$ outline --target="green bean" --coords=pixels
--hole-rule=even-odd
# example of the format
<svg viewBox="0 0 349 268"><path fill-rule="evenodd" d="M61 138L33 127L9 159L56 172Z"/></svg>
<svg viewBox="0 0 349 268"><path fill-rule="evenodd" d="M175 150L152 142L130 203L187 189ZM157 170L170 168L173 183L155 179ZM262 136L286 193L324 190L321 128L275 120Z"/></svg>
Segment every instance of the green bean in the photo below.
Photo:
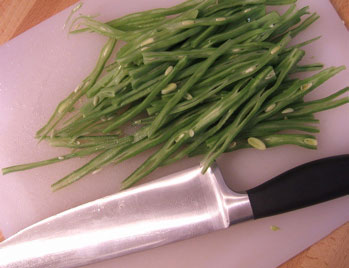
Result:
<svg viewBox="0 0 349 268"><path fill-rule="evenodd" d="M243 64L234 64L235 70L226 76L222 81L218 80L209 85L205 87L201 88L200 83L198 87L199 88L195 87L190 91L193 92L194 98L177 104L171 111L170 114L174 114L180 112L182 112L194 106L199 104L213 96L219 92L227 86L239 80L245 76L240 72L244 72L248 67L244 62ZM161 110L161 109L165 104L168 100L164 99L164 101L162 101L163 105L160 104L153 108L151 107L147 109L149 115L152 115L157 112ZM207 84L203 78L203 83ZM209 78L211 74L208 71ZM237 58L240 60L243 58ZM194 89L198 89L197 91ZM248 65L251 66L251 64ZM226 67L227 66L221 66Z"/></svg>
<svg viewBox="0 0 349 268"><path fill-rule="evenodd" d="M157 95L157 94L169 84L177 73L187 64L188 59L185 57L179 61L174 68L162 81L158 83L155 87L145 99L142 103L128 111L118 118L118 120L109 125L104 131L102 132L107 133L113 130L122 125L129 120L133 118L144 110Z"/></svg>
<svg viewBox="0 0 349 268"><path fill-rule="evenodd" d="M97 120L81 120L74 122L58 131L57 130L57 135L59 135L61 137L70 138L74 138L79 136L84 130L93 128L98 122L99 121L99 117Z"/></svg>
<svg viewBox="0 0 349 268"><path fill-rule="evenodd" d="M43 161L2 169L7 173L55 163L76 157L95 154L93 159L52 185L53 190L60 189L109 164L121 162L158 145L162 146L122 183L122 188L128 188L158 167L191 156L204 153L202 173L221 153L246 148L264 149L285 144L294 144L305 148L316 149L317 142L314 136L303 134L280 134L281 131L300 131L314 134L319 131L314 113L349 103L347 87L327 97L312 101L304 101L304 96L345 68L341 66L325 69L305 79L294 78L289 74L323 69L322 63L298 64L304 54L302 47L315 41L320 37L286 47L290 40L318 19L317 13L310 14L307 6L298 10L293 0L190 0L176 6L135 13L105 23L97 21L95 17L81 15L72 22L72 27L80 23L85 24L84 28L71 31L75 33L89 31L97 32L110 38L102 50L95 68L76 90L60 103L46 125L37 132L37 138L47 140L51 146L73 148L71 153ZM293 4L281 15L274 11L266 13L266 5ZM116 39L125 42L109 65L105 64L115 47ZM129 129L129 124L137 126Z"/></svg>
<svg viewBox="0 0 349 268"><path fill-rule="evenodd" d="M52 190L55 191L64 187L78 180L84 176L99 169L109 163L115 161L120 162L126 159L147 149L155 146L159 143L165 140L175 131L177 127L180 128L188 122L190 122L195 115L190 115L180 119L175 122L172 127L167 128L167 131L159 135L161 136L156 137L152 140L145 140L145 142L141 142L142 138L135 141L134 145L130 145L130 143L125 143L115 147L111 148L97 156L86 164L81 167L77 170L66 176L52 185ZM146 137L146 132L145 134L143 137Z"/></svg>
<svg viewBox="0 0 349 268"><path fill-rule="evenodd" d="M167 51L153 52L151 51L142 53L143 57L144 64L147 65L153 63L172 61L177 61L181 58L185 56L192 59L199 58L206 58L213 54L217 49L213 48L204 48L206 49L188 50L183 50Z"/></svg>
<svg viewBox="0 0 349 268"><path fill-rule="evenodd" d="M80 20L79 25L84 25L88 30L96 32L108 37L121 40L125 39L123 37L125 36L126 32L119 30L116 29L110 26L109 25L95 20L90 17L86 16L80 16L74 21L75 23ZM75 33L74 31L70 31L70 33ZM71 25L74 26L74 23Z"/></svg>
<svg viewBox="0 0 349 268"><path fill-rule="evenodd" d="M265 92L262 91L255 95L242 109L231 124L223 130L223 134L221 137L206 155L203 161L203 165L202 172L205 172L218 156L224 152L233 140L242 130L257 113L266 99L274 92L276 91L289 72L295 65L303 56L304 52L298 49L294 49L291 54L276 67L276 70L281 68L280 74L275 84Z"/></svg>
<svg viewBox="0 0 349 268"><path fill-rule="evenodd" d="M104 24L108 24L107 25L122 31L133 31L149 29L156 26L165 20L165 16L161 16L157 17L145 17L140 21L131 21L126 24L115 22L115 20L109 21ZM82 28L75 30L71 30L70 33L74 33L73 34L85 32L91 30L88 28ZM116 21L118 20L117 18Z"/></svg>
<svg viewBox="0 0 349 268"><path fill-rule="evenodd" d="M85 115L81 118L70 123L70 124L65 126L60 130L56 132L59 136L68 137L73 137L77 136L82 135L81 131L85 131L86 129L90 129L97 124L99 127L103 123L109 125L112 121L112 113L120 109L120 107L115 107L109 103L106 106L100 109L96 109L95 111L91 111ZM101 105L106 101L104 100L98 105Z"/></svg>
<svg viewBox="0 0 349 268"><path fill-rule="evenodd" d="M316 63L312 64L300 65L295 66L295 67L290 73L306 72L322 70L321 69L325 66L321 63Z"/></svg>
<svg viewBox="0 0 349 268"><path fill-rule="evenodd" d="M108 110L108 113L116 110L129 104L141 99L151 93L156 86L156 83L155 83L147 87L143 90L138 90L130 91L129 94L123 94L125 95L119 98L121 99L116 100L114 104L112 105L111 109ZM153 79L157 81L161 80L161 77L155 79ZM154 81L150 81L148 82L152 82Z"/></svg>
<svg viewBox="0 0 349 268"><path fill-rule="evenodd" d="M54 113L51 117L46 125L39 130L36 134L37 137L44 138L63 118L66 114L80 98L82 96L92 87L102 71L103 67L104 67L106 62L109 58L114 48L116 43L116 39L109 39L108 41L102 49L98 60L96 65L94 69L88 77L80 84L76 90L70 94L67 98L60 102L56 109Z"/></svg>
<svg viewBox="0 0 349 268"><path fill-rule="evenodd" d="M210 6L209 6L201 12L206 16L209 16L223 9L234 8L232 7L251 5L256 5L263 4L267 1L263 0L241 0L239 1L230 1L226 3L218 3L220 4L215 3L214 5Z"/></svg>
<svg viewBox="0 0 349 268"><path fill-rule="evenodd" d="M301 147L314 150L317 149L317 144L316 137L312 135L302 134L273 134L275 135L265 136L267 137L262 137L262 141L265 143L268 148L270 147L274 147L287 144L300 146Z"/></svg>
<svg viewBox="0 0 349 268"><path fill-rule="evenodd" d="M308 12L309 7L307 5L306 7L291 13L288 17L283 19L280 24L279 24L275 27L274 31L271 36L271 38L275 37L286 32L287 30L288 29L293 26L300 22L302 16L306 14L310 14ZM289 8L292 9L292 7Z"/></svg>
<svg viewBox="0 0 349 268"><path fill-rule="evenodd" d="M270 148L285 145L296 145L308 149L313 149L313 150L317 149L316 140L316 136L305 134L270 134L272 135L260 136L257 137L265 144L267 148ZM238 138L236 141L232 142L225 152L232 152L241 149L254 148L248 143L246 138L244 139ZM209 149L208 147L200 146L190 153L189 156L190 157L207 153ZM163 164L168 164L173 163L172 159L170 159ZM314 141L316 142L308 142L310 141ZM175 159L178 160L180 159Z"/></svg>
<svg viewBox="0 0 349 268"><path fill-rule="evenodd" d="M205 61L201 65L189 79L173 97L164 107L159 114L154 120L150 127L148 136L150 137L163 125L164 119L171 110L184 96L188 91L204 74L207 70L214 62L217 58L223 54L231 46L231 42L227 41L213 54Z"/></svg>
<svg viewBox="0 0 349 268"><path fill-rule="evenodd" d="M326 110L335 108L344 104L349 103L349 96L347 96L337 100L333 100L337 97L344 94L349 92L349 87L347 87L325 98L313 101L305 102L297 105L292 105L292 107L289 113L287 113L287 117L291 118L315 113ZM285 116L286 115L281 112L281 116Z"/></svg>
<svg viewBox="0 0 349 268"><path fill-rule="evenodd" d="M167 142L157 153L153 155L149 158L139 167L126 179L122 182L121 187L122 190L128 188L138 181L143 177L149 174L159 166L163 160L167 158L168 156L169 155L176 151L182 144L182 142L175 142L175 139L171 138L170 140L170 144Z"/></svg>
<svg viewBox="0 0 349 268"><path fill-rule="evenodd" d="M145 18L152 18L161 16L167 16L176 14L184 12L197 6L203 3L202 2L201 0L190 0L182 3L178 5L168 8L161 8L144 11L127 15L123 17L117 19L110 23L115 27L122 25L123 25L134 22L136 25L136 21L141 23ZM202 8L206 5L214 1L206 1L207 3Z"/></svg>
<svg viewBox="0 0 349 268"><path fill-rule="evenodd" d="M258 115L254 120L254 121L258 122L263 120L274 115L279 112L288 105L293 102L307 94L336 74L345 69L344 65L339 67L331 67L324 70L308 78L301 80L296 81L293 85L276 96L272 98L265 104L263 108L262 108L265 112ZM274 109L268 110L266 109L272 105Z"/></svg>
<svg viewBox="0 0 349 268"><path fill-rule="evenodd" d="M195 27L200 26L220 26L225 25L230 23L234 23L240 20L247 18L252 14L256 12L260 12L262 10L264 14L264 6L253 6L244 9L241 11L230 16L226 16L198 18L193 20L188 20L176 23L168 26L170 31L175 30Z"/></svg>
<svg viewBox="0 0 349 268"><path fill-rule="evenodd" d="M255 114L256 114L263 102L263 97L262 99L263 90L254 96L247 104L237 116L231 125L225 129L225 135L223 135L221 139L217 141L217 142L206 155L203 160L202 166L202 173L205 173L208 168L220 154L224 152L232 141L243 128Z"/></svg>
<svg viewBox="0 0 349 268"><path fill-rule="evenodd" d="M65 127L73 122L78 120L84 117L83 116L80 112L79 112L75 114L68 119L64 122L62 123L62 127ZM54 130L51 134L54 134L51 136L55 136L55 132L56 133Z"/></svg>
<svg viewBox="0 0 349 268"><path fill-rule="evenodd" d="M266 0L266 4L269 5L287 5L291 4L296 3L297 0Z"/></svg>
<svg viewBox="0 0 349 268"><path fill-rule="evenodd" d="M239 55L233 56L226 58L218 59L214 66L208 69L204 77L206 79L210 79L210 81L217 79L224 79L224 77L239 68L243 66L250 65L254 63L256 58L260 58L261 54L266 51L254 51L250 53L246 53L240 56ZM175 81L181 81L186 78L192 75L200 65L200 62L193 64L187 68L182 71L175 79ZM197 86L200 87L208 84L203 81ZM241 49L233 46L232 50L237 49Z"/></svg>
<svg viewBox="0 0 349 268"><path fill-rule="evenodd" d="M321 36L317 36L319 37L316 37L312 39L306 41L295 45L289 47L284 50L283 53L286 53L290 51L294 48L300 48L309 44L315 41L316 41L321 38Z"/></svg>
<svg viewBox="0 0 349 268"><path fill-rule="evenodd" d="M70 121L69 123L64 125L64 127L68 127L71 123L72 124L78 120L80 120L87 117L91 114L93 114L102 110L111 105L110 99L104 98L100 100L98 99L97 98L98 102L94 103L95 102L95 98L88 100L80 109L78 115L80 115L77 119L77 120L74 120Z"/></svg>
<svg viewBox="0 0 349 268"><path fill-rule="evenodd" d="M297 7L295 3L292 3L286 11L287 12L285 12L281 15L282 19L287 19L295 12Z"/></svg>
<svg viewBox="0 0 349 268"><path fill-rule="evenodd" d="M213 82L218 80L234 71L236 77L244 78L245 77L250 76L257 72L264 66L269 63L278 56L279 52L283 50L286 44L290 41L290 37L288 36L289 37L284 37L284 39L280 41L278 45L275 45L269 49L268 53L267 53L259 59L246 62L246 66L242 64L239 68L235 70L234 66L231 68L226 68L226 70L222 71L221 72L211 76L210 78L198 84L198 87L202 87L207 85Z"/></svg>
<svg viewBox="0 0 349 268"><path fill-rule="evenodd" d="M206 111L198 121L192 128L194 132L199 132L215 121L230 108L233 106L237 108L257 91L266 86L266 84L274 79L272 67L267 67L256 76L256 77L249 81L249 83L242 89L238 91L234 90L228 93L225 98L215 104L215 106L210 110Z"/></svg>
<svg viewBox="0 0 349 268"><path fill-rule="evenodd" d="M298 35L298 33L299 33L307 28L318 19L319 19L320 16L318 14L314 13L313 14L304 20L300 25L296 27L291 30L289 30L291 36L294 37Z"/></svg>
<svg viewBox="0 0 349 268"><path fill-rule="evenodd" d="M204 28L200 27L194 27L196 28L191 28L178 33L178 34L169 37L161 40L157 41L151 43L142 49L146 49L143 51L154 50L159 50L166 49L183 41L199 32Z"/></svg>
<svg viewBox="0 0 349 268"><path fill-rule="evenodd" d="M193 35L201 30L200 26L195 28L189 29L183 32L179 33L164 40L160 40L160 41L149 44L146 48L150 50L161 49L165 49L182 41ZM121 65L124 65L132 62L138 59L141 59L142 57L141 49L137 49L134 53L127 55L123 57L118 57L117 60Z"/></svg>
<svg viewBox="0 0 349 268"><path fill-rule="evenodd" d="M185 56L191 59L203 58L207 58L213 54L214 54L217 48L201 48L203 49L183 50L170 51L158 52L143 52L143 60L145 64L160 62L177 61L181 58ZM261 50L255 50L256 46L243 46L234 46L230 49L225 52L225 54L230 55L239 54L241 55L243 49L245 49L245 52L252 51L250 52L258 51L261 53L266 52ZM238 58L236 59L240 61L244 61ZM258 46L262 48L262 45Z"/></svg>
<svg viewBox="0 0 349 268"><path fill-rule="evenodd" d="M108 149L112 146L115 147L115 144L103 144L92 147L83 149L79 151L64 155L45 160L31 163L13 166L5 168L2 169L2 171L3 175L14 172L22 171L35 168L60 162L74 158L78 157L82 157Z"/></svg>
<svg viewBox="0 0 349 268"><path fill-rule="evenodd" d="M289 34L293 37L297 36L299 33L307 28L318 19L319 19L319 15L318 15L315 13L312 14L312 15L305 19L305 20L295 27L286 31L284 34ZM282 34L273 39L273 41L277 41L276 42L282 38L283 34Z"/></svg>
<svg viewBox="0 0 349 268"><path fill-rule="evenodd" d="M219 121L217 124L197 137L196 136L195 140L184 149L179 152L174 156L173 156L167 160L165 160L165 163L171 161L169 162L174 162L183 158L187 155L188 155L204 142L211 136L213 135L223 127L223 126L235 111L237 107L231 107L227 112ZM240 82L236 85L235 90L241 89L240 88L245 85L248 80L246 79Z"/></svg>
<svg viewBox="0 0 349 268"><path fill-rule="evenodd" d="M81 136L74 140L70 138L60 137L55 137L48 139L49 144L54 147L60 147L75 148L79 149L94 146L98 144L112 143L116 144L117 142L118 144L120 139L118 135L107 135L103 136Z"/></svg>
<svg viewBox="0 0 349 268"><path fill-rule="evenodd" d="M272 68L268 67L247 85L244 89L240 91L236 88L223 100L214 105L209 109L204 111L204 112L197 120L175 133L163 146L163 147L149 158L135 171L126 179L122 183L122 190L129 187L154 170L166 159L172 154L179 149L182 144L187 140L195 135L203 130L221 117L233 105L239 102L242 102L256 91L265 86L265 83L268 83L272 77L270 75Z"/></svg>
<svg viewBox="0 0 349 268"><path fill-rule="evenodd" d="M129 146L126 144L122 144L124 145L114 147L107 150L101 153L96 157L86 164L60 180L51 185L52 190L55 191L60 189L78 180L82 177L99 169L112 160L118 154L127 148Z"/></svg>
<svg viewBox="0 0 349 268"><path fill-rule="evenodd" d="M145 25L146 28L152 25L157 25L165 16L172 15L184 12L196 6L203 6L200 0L196 0L194 1L188 1L171 8L163 8L146 11L135 13L107 22L106 24L114 28L125 28L130 30L129 26L136 26Z"/></svg>
<svg viewBox="0 0 349 268"><path fill-rule="evenodd" d="M262 33L267 29L271 27L272 25L280 20L280 16L275 12L271 12L257 20L249 23L244 24L238 27L231 30L225 32L219 33L209 38L204 42L203 47L207 47L226 40L236 38L237 44L242 41L246 40L251 37L257 34Z"/></svg>
<svg viewBox="0 0 349 268"><path fill-rule="evenodd" d="M164 23L166 21L166 17L164 16L159 16L157 17L145 18L144 17L142 21L135 22L131 21L126 24L114 23L114 21L110 21L106 23L108 25L119 30L127 32L133 31L132 32L139 30L150 30L155 27L159 25L160 23Z"/></svg>
<svg viewBox="0 0 349 268"><path fill-rule="evenodd" d="M111 71L104 76L95 83L90 89L87 94L88 97L92 97L97 93L104 87L108 85L119 73L120 73L121 69L119 64L115 69L115 71Z"/></svg>
<svg viewBox="0 0 349 268"><path fill-rule="evenodd" d="M125 189L129 187L135 183L147 174L151 173L155 169L170 155L174 152L181 146L185 139L178 139L178 137L182 135L182 130L177 131L162 147L162 148L150 157L126 179L122 182L121 189Z"/></svg>
<svg viewBox="0 0 349 268"><path fill-rule="evenodd" d="M176 17L167 20L154 29L150 31L145 31L141 33L134 32L131 36L134 35L132 42L133 46L137 49L146 46L150 39L153 42L157 42L168 38L168 36L174 35L179 33L187 27L182 27L183 23L187 21L193 20L197 18L199 14L199 10L195 9L194 10L190 10L183 13ZM174 27L174 25L178 25L178 27Z"/></svg>
<svg viewBox="0 0 349 268"><path fill-rule="evenodd" d="M239 138L258 137L277 133L277 132L285 130L296 130L308 132L315 133L319 132L318 128L314 126L308 124L316 124L320 121L315 119L309 118L301 118L301 119L297 118L284 120L285 119L274 119L271 121L263 121L255 125L249 125L245 128L237 135ZM205 143L208 148L212 148L214 145L222 135L216 135L206 139Z"/></svg>
<svg viewBox="0 0 349 268"><path fill-rule="evenodd" d="M201 94L198 96L193 98L193 99L182 102L178 104L171 110L170 114L173 114L182 112L191 108L201 103L205 100L214 95L230 84L231 84L228 77L225 81L221 82L210 87ZM158 105L151 107L147 108L148 115L153 115L164 107L167 102L168 101L161 101Z"/></svg>
<svg viewBox="0 0 349 268"><path fill-rule="evenodd" d="M219 28L219 26L209 26L207 29L202 32L197 36L194 37L190 42L190 46L191 48L195 48L197 47L205 40L211 35L216 32Z"/></svg>
<svg viewBox="0 0 349 268"><path fill-rule="evenodd" d="M119 108L138 100L143 97L147 95L156 87L157 83L161 81L164 77L164 75L161 75L141 85L140 87L126 93L117 97L119 98L115 101L114 105L115 105Z"/></svg>
<svg viewBox="0 0 349 268"><path fill-rule="evenodd" d="M103 116L107 116L105 112L106 108L102 109L92 109L94 108L98 108L93 106L92 102L89 103L85 104L80 111L81 116L76 119L78 120L75 120L66 125L59 130L55 132L58 135L64 137L68 137L75 136L71 133L79 133L79 131L85 129L91 125L95 124L99 120L103 118ZM105 100L104 99L100 104L97 105L97 106L101 105L102 107L104 102L105 104ZM91 108L87 107L88 104L89 104L93 107Z"/></svg>
<svg viewBox="0 0 349 268"><path fill-rule="evenodd" d="M194 48L201 46L206 43L204 41L211 35L215 33L220 29L223 27L217 26L210 26L203 32L196 37L191 40L191 45L189 45L193 48ZM264 15L265 15L265 10L261 9L259 10L254 10L254 12L250 13L249 14L248 19L252 21L261 17ZM217 7L224 6L224 4L220 4L222 5L218 5ZM241 23L237 23L237 26L243 24ZM233 3L228 3L228 5L235 4ZM242 17L242 19L247 19L244 17Z"/></svg>
<svg viewBox="0 0 349 268"><path fill-rule="evenodd" d="M161 64L156 63L156 64L143 65L139 66L136 68L130 71L129 74L130 75L132 79L137 79L141 78L149 72L158 67ZM165 64L164 62L163 64Z"/></svg>
<svg viewBox="0 0 349 268"><path fill-rule="evenodd" d="M307 123L315 124L320 122L318 120L310 119L304 120L306 119L289 119L285 120L278 120L268 121L262 122L253 127L249 129L244 130L240 133L245 137L255 137L267 135L275 133L284 130L296 130L313 133L318 133L319 129L314 126L306 124ZM208 146L211 147L209 143L208 142Z"/></svg>
<svg viewBox="0 0 349 268"><path fill-rule="evenodd" d="M227 58L221 59L223 60L218 60L216 64L209 69L205 75L203 80L197 85L198 88L209 83L213 81L218 77L224 79L225 76L230 74L237 73L243 68L249 65L251 66L267 53L267 50L258 50L247 53L238 55L233 55ZM182 77L183 78L185 74L183 74Z"/></svg>
<svg viewBox="0 0 349 268"><path fill-rule="evenodd" d="M157 66L148 72L147 75L137 79L133 78L132 81L132 85L133 89L137 88L142 84L146 83L146 82L159 76L159 75L163 75L167 69L170 65L169 63L164 63L162 64Z"/></svg>
<svg viewBox="0 0 349 268"><path fill-rule="evenodd" d="M193 114L188 116L184 116L184 118L181 118L169 126L165 127L162 131L162 132L149 139L145 139L133 144L125 151L120 154L114 161L116 163L120 163L138 154L156 146L164 142L170 138L177 130L187 125L188 124L198 116L196 112Z"/></svg>
<svg viewBox="0 0 349 268"><path fill-rule="evenodd" d="M127 77L121 82L117 85L115 86L111 86L105 87L98 92L98 93L93 100L93 106L97 106L95 105L106 98L111 98L115 97L117 93L123 93L124 89L131 85L131 81L132 81L130 77ZM94 101L97 100L96 102Z"/></svg>
<svg viewBox="0 0 349 268"><path fill-rule="evenodd" d="M133 125L137 126L140 125L147 125L151 124L151 123L154 119L156 117L152 116L149 116L147 117L135 120L134 122L133 120Z"/></svg>
<svg viewBox="0 0 349 268"><path fill-rule="evenodd" d="M144 49L147 44L156 42L161 41L168 38L168 36L173 36L180 33L181 29L174 30L170 30L166 27L172 23L180 22L192 19L195 19L198 15L198 10L190 10L184 13L177 17L167 20L167 22L160 25L154 29L146 31L136 31L128 34L128 39L133 40L129 42L119 50L117 54L117 58L131 57L131 54L137 53L138 49Z"/></svg>
<svg viewBox="0 0 349 268"><path fill-rule="evenodd" d="M253 115L255 115L263 102L276 91L278 90L282 82L290 71L295 65L303 56L304 52L298 49L294 49L275 69L275 73L281 73L278 77L277 82L261 96L257 96L255 101L253 98L249 102L241 112L239 116L227 127L222 131L212 138L208 139L208 142L212 145L212 149L209 154L206 158L206 163L205 168L207 168L209 163L213 161L219 154L223 152L235 137L248 123L250 128L260 121L256 121L248 122ZM264 110L266 114L270 112L275 106L266 106L261 110ZM218 146L222 147L217 151Z"/></svg>
<svg viewBox="0 0 349 268"><path fill-rule="evenodd" d="M246 19L248 17L255 17L255 16L259 17L265 14L265 8L258 6L254 6L229 16L230 11L226 12L222 12L219 17L213 17L193 19L180 20L176 23L171 24L166 27L165 33L170 33L174 31L175 33L179 30L187 28L197 27L200 26L223 25L234 22L235 23L242 20ZM197 37L192 36L196 39ZM149 38L149 36L146 37Z"/></svg>

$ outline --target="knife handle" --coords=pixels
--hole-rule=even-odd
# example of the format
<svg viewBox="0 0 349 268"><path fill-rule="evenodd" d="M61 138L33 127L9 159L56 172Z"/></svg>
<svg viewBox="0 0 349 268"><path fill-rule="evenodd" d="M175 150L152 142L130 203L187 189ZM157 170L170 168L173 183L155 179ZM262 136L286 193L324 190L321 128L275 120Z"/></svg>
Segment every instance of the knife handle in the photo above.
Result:
<svg viewBox="0 0 349 268"><path fill-rule="evenodd" d="M349 194L349 154L345 154L321 159L304 164L294 168L258 186L247 191L250 201L253 213L255 219L274 215L309 206L345 195Z"/></svg>

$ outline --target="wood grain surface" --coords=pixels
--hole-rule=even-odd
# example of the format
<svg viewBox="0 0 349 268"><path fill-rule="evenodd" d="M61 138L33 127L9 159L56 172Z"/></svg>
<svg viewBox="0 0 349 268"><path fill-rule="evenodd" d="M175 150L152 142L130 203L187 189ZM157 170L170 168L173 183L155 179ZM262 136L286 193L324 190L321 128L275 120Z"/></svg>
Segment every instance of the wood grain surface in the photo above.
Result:
<svg viewBox="0 0 349 268"><path fill-rule="evenodd" d="M5 239L2 233L1 232L0 230L0 242L4 240Z"/></svg>
<svg viewBox="0 0 349 268"><path fill-rule="evenodd" d="M25 31L38 24L42 21L50 17L77 2L79 0L0 0L0 44L4 43L9 40L15 37Z"/></svg>
<svg viewBox="0 0 349 268"><path fill-rule="evenodd" d="M0 44L2 44L34 26L46 19L77 2L77 0L0 0ZM329 235L285 263L278 268L349 268L349 221L347 223L335 230ZM341 18L349 30L349 0L331 0ZM4 239L0 230L0 241Z"/></svg>
<svg viewBox="0 0 349 268"><path fill-rule="evenodd" d="M346 223L334 231L329 235L302 252L277 268L349 268L349 222Z"/></svg>
<svg viewBox="0 0 349 268"><path fill-rule="evenodd" d="M336 8L337 12L342 19L344 24L346 25L347 29L349 29L349 0L331 0L331 2L335 8Z"/></svg>

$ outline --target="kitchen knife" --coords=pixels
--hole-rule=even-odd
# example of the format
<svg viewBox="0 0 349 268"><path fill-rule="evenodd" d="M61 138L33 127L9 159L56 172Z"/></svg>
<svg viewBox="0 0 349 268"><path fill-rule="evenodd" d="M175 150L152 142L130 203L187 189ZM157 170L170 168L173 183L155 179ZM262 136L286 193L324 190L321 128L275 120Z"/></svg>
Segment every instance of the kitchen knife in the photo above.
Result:
<svg viewBox="0 0 349 268"><path fill-rule="evenodd" d="M163 178L77 207L58 214L35 224L19 232L0 244L0 267L5 268L76 267L128 254L196 236L228 227L233 224L250 219L256 219L281 213L311 205L349 194L349 154L321 159L294 168L242 194L231 191L225 184L218 166L214 165L203 175L199 166L167 176Z"/></svg>

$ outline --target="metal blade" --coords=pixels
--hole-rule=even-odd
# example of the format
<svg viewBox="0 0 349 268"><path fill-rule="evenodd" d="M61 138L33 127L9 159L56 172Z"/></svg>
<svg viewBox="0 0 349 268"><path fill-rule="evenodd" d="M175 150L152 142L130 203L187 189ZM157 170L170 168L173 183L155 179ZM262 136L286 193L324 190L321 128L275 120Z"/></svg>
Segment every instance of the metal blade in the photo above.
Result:
<svg viewBox="0 0 349 268"><path fill-rule="evenodd" d="M159 180L97 200L61 213L40 222L27 228L0 244L0 267L6 268L19 267L75 267L119 256L189 238L228 227L232 223L252 218L252 212L247 195L234 193L226 187L218 167L213 167L203 175L199 166L184 171L170 175Z"/></svg>

